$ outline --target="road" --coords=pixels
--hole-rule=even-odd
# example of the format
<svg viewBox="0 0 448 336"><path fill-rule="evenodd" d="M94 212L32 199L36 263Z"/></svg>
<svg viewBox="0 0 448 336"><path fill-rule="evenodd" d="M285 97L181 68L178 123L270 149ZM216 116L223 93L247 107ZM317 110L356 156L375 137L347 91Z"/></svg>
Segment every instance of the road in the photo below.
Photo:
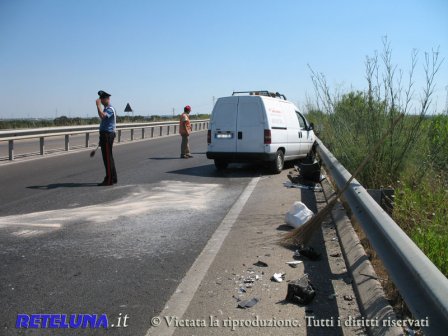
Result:
<svg viewBox="0 0 448 336"><path fill-rule="evenodd" d="M115 152L119 182L115 187L96 187L104 175L100 154L91 160L85 151L0 166L0 310L2 314L0 318L1 335L17 335L15 324L18 313L30 314L37 313L106 313L111 322L120 315L129 315L128 328L115 328L103 332L108 335L144 335L149 326L149 319L160 311L228 211L252 177L261 174L256 168L231 169L223 173L218 173L211 162L205 158L206 142L205 131L191 136L191 145L195 158L186 160L179 159L179 137L173 136L115 146ZM50 330L27 330L26 335L52 335ZM96 330L94 334L99 335L101 331Z"/></svg>

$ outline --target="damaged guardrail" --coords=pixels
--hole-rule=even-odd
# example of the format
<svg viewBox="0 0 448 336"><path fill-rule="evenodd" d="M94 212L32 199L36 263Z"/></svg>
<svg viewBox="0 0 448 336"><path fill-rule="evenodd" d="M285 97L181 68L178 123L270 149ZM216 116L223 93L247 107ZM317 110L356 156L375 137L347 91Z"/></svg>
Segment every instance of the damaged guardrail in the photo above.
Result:
<svg viewBox="0 0 448 336"><path fill-rule="evenodd" d="M70 136L73 135L85 134L85 146L87 149L90 145L90 133L98 133L98 125L91 125L87 126L68 126L31 129L0 131L0 142L8 142L8 157L10 161L14 160L14 141L38 138L40 143L40 155L45 155L45 138L50 137L65 136L65 151L70 151ZM137 123L117 124L117 142L121 142L121 138L122 131L130 131L130 141L134 140L135 136L135 130L141 130L141 134L140 139L145 139L146 135L146 130L149 130L149 138L154 138L156 130L160 136L162 136L164 127L166 130L166 135L170 135L170 132L176 133L179 122L161 122ZM207 130L209 119L191 120L193 131Z"/></svg>
<svg viewBox="0 0 448 336"><path fill-rule="evenodd" d="M444 335L448 329L448 280L405 233L368 193L355 178L343 195L346 201L370 242L382 261L390 276L413 315L419 319L429 319L429 326L423 328L426 335ZM321 140L317 139L317 151L337 187L341 189L349 179L351 175L324 145Z"/></svg>

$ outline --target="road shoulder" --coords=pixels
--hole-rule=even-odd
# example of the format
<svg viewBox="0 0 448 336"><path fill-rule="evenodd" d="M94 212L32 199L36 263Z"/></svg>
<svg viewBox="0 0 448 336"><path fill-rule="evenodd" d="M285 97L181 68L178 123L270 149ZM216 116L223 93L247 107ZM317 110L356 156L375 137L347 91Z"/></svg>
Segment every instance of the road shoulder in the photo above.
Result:
<svg viewBox="0 0 448 336"><path fill-rule="evenodd" d="M176 336L195 335L253 335L257 334L270 335L365 335L364 328L356 326L344 326L347 320L360 318L359 309L341 252L334 224L329 218L315 235L312 245L323 254L320 261L305 260L296 268L292 268L285 263L292 260L293 251L278 245L278 238L288 229L284 224L284 215L294 201L302 200L314 211L325 205L323 193L297 189L287 189L282 185L287 179L285 171L279 175L262 177L241 212L192 298L185 313L181 316L160 316L163 324L171 323L170 332ZM285 302L288 281L300 278L304 273L308 273L311 281L317 289L317 294L312 303L306 306L300 306ZM250 309L237 308L238 300L245 300L257 297L260 301ZM285 281L279 283L271 281L271 276L275 273L286 273ZM258 261L266 262L268 267L260 267L252 265ZM248 278L259 278L252 284L243 282ZM149 335L159 335L156 328L151 328ZM341 320L341 326L338 326L338 316Z"/></svg>

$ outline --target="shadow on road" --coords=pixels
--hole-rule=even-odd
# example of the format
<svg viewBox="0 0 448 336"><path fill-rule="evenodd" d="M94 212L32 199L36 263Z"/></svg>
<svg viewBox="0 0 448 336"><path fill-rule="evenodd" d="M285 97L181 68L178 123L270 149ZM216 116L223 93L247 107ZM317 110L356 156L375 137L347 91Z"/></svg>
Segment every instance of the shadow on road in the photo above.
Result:
<svg viewBox="0 0 448 336"><path fill-rule="evenodd" d="M26 187L29 189L44 190L48 190L60 188L68 188L87 187L93 187L93 186L97 187L99 185L96 183L53 183L55 184L51 184L39 186L30 186Z"/></svg>
<svg viewBox="0 0 448 336"><path fill-rule="evenodd" d="M261 167L252 165L244 165L240 164L230 165L226 170L219 171L215 168L214 164L209 164L207 165L199 166L177 170L167 172L167 173L174 174L202 177L227 178L241 178L254 177L263 174L263 170Z"/></svg>

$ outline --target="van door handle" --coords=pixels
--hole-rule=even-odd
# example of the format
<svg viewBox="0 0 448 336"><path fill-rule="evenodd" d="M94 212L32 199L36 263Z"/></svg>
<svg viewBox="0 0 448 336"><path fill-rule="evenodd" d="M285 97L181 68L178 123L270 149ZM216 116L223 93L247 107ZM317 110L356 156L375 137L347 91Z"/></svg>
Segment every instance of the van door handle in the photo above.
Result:
<svg viewBox="0 0 448 336"><path fill-rule="evenodd" d="M243 135L241 131L239 131L238 134L238 138L240 141L243 137Z"/></svg>
<svg viewBox="0 0 448 336"><path fill-rule="evenodd" d="M300 130L298 133L298 137L301 138L302 138L302 133Z"/></svg>

